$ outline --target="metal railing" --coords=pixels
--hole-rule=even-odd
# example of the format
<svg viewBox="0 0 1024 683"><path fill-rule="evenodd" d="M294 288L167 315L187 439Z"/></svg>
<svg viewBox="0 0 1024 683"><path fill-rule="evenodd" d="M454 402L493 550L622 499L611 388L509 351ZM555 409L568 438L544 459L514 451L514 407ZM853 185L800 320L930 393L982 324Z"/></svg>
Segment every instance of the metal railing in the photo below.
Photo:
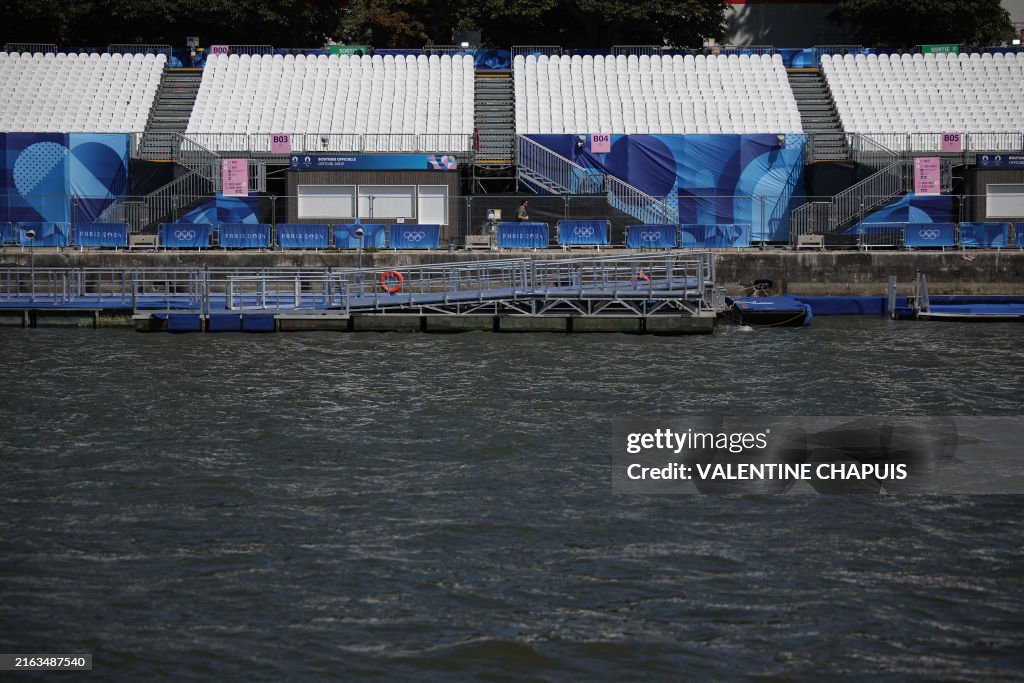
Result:
<svg viewBox="0 0 1024 683"><path fill-rule="evenodd" d="M670 252L653 254L537 260L521 258L460 262L432 265L359 269L303 268L236 269L232 268L132 268L124 269L7 267L0 269L0 301L12 303L80 306L84 308L129 308L136 312L184 310L205 315L213 311L333 311L343 313L353 310L367 311L497 301L533 300L539 298L580 299L611 296L630 299L686 299L701 309L710 305L715 274L713 253L705 252ZM401 291L389 294L381 285L382 274L401 273Z"/></svg>
<svg viewBox="0 0 1024 683"><path fill-rule="evenodd" d="M518 45L511 48L511 52L513 59L517 56L539 55L558 56L562 54L563 48L558 45Z"/></svg>
<svg viewBox="0 0 1024 683"><path fill-rule="evenodd" d="M604 188L604 175L599 172L587 169L535 142L524 136L519 136L516 155L517 170L527 181L539 185L545 190L558 194L589 194L601 192Z"/></svg>
<svg viewBox="0 0 1024 683"><path fill-rule="evenodd" d="M17 42L4 43L4 52L16 52L21 53L26 52L34 54L39 53L58 53L58 48L57 44L43 43Z"/></svg>
<svg viewBox="0 0 1024 683"><path fill-rule="evenodd" d="M621 55L638 55L656 55L661 54L662 48L657 45L613 45L611 49L611 54L616 56Z"/></svg>
<svg viewBox="0 0 1024 683"><path fill-rule="evenodd" d="M172 46L168 44L111 44L107 46L107 53L134 54L163 54L169 58L172 56L173 50Z"/></svg>
<svg viewBox="0 0 1024 683"><path fill-rule="evenodd" d="M422 54L428 55L437 54L441 55L470 54L476 54L477 48L469 46L464 47L457 45L426 45L422 47Z"/></svg>
<svg viewBox="0 0 1024 683"><path fill-rule="evenodd" d="M734 54L741 55L745 54L770 55L775 54L776 48L770 45L751 45L745 46L723 45L710 46L706 49L711 51L711 54L724 55L730 55Z"/></svg>
<svg viewBox="0 0 1024 683"><path fill-rule="evenodd" d="M244 45L228 45L229 52L234 54L259 55L274 54L274 47L271 45L255 44Z"/></svg>
<svg viewBox="0 0 1024 683"><path fill-rule="evenodd" d="M832 44L830 45L818 45L812 46L815 58L815 64L820 64L822 56L826 54L833 55L839 54L840 55L851 53L862 50L864 46L857 44Z"/></svg>
<svg viewBox="0 0 1024 683"><path fill-rule="evenodd" d="M670 224L679 222L679 212L663 201L655 198L620 180L610 175L605 177L609 204L615 208L632 216L642 223L655 224Z"/></svg>
<svg viewBox="0 0 1024 683"><path fill-rule="evenodd" d="M966 155L981 152L1002 152L1019 153L1024 150L1024 132L985 132L961 133L962 145L962 152L941 152L943 132L923 133L870 132L862 133L851 133L863 140L869 140L897 154L909 154L931 153L935 155L949 155L966 157Z"/></svg>
<svg viewBox="0 0 1024 683"><path fill-rule="evenodd" d="M306 153L327 154L339 152L360 153L468 153L473 150L473 135L457 133L425 133L411 134L389 133L290 133L292 153ZM271 133L195 133L180 134L179 148L183 154L198 149L214 154L233 152L242 152L266 158L288 158L283 154L272 154L271 149Z"/></svg>

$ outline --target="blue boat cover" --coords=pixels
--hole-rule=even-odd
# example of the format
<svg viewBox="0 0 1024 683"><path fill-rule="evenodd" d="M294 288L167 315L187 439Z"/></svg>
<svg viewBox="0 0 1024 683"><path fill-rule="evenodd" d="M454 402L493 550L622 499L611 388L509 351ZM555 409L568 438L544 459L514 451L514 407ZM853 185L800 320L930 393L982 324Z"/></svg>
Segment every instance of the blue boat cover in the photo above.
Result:
<svg viewBox="0 0 1024 683"><path fill-rule="evenodd" d="M209 239L212 227L209 223L170 223L161 225L160 232L160 242L166 248L205 248L209 246Z"/></svg>
<svg viewBox="0 0 1024 683"><path fill-rule="evenodd" d="M334 247L342 249L372 248L383 249L386 245L386 225L382 224L334 224ZM364 232L362 239L356 236L354 231L361 227Z"/></svg>
<svg viewBox="0 0 1024 683"><path fill-rule="evenodd" d="M806 312L806 317L802 326L809 326L813 315L811 306L792 295L785 294L767 297L738 297L732 299L733 305L741 311L775 312L784 313L790 312L796 315Z"/></svg>
<svg viewBox="0 0 1024 683"><path fill-rule="evenodd" d="M952 223L909 223L903 228L904 236L904 245L911 247L953 247L956 243L956 225Z"/></svg>
<svg viewBox="0 0 1024 683"><path fill-rule="evenodd" d="M741 248L750 246L750 224L683 224L681 228L681 235L680 246L687 248Z"/></svg>
<svg viewBox="0 0 1024 683"><path fill-rule="evenodd" d="M70 224L66 222L18 222L17 227L17 237L19 246L55 246L60 247L69 245ZM35 230L35 238L30 240L26 236L26 230Z"/></svg>
<svg viewBox="0 0 1024 683"><path fill-rule="evenodd" d="M604 220L561 220L558 224L558 240L561 245L605 245L609 244L608 233L608 222Z"/></svg>
<svg viewBox="0 0 1024 683"><path fill-rule="evenodd" d="M542 249L547 248L549 241L549 228L547 224L542 222L500 222L497 227L497 243L499 249Z"/></svg>
<svg viewBox="0 0 1024 683"><path fill-rule="evenodd" d="M328 248L330 226L326 224L296 224L284 223L277 226L277 237L278 245L283 249L324 249Z"/></svg>
<svg viewBox="0 0 1024 683"><path fill-rule="evenodd" d="M76 226L75 237L75 242L78 246L113 247L126 247L128 240L128 225L124 223L80 223Z"/></svg>
<svg viewBox="0 0 1024 683"><path fill-rule="evenodd" d="M267 224L237 223L221 223L219 227L219 243L222 248L269 248L270 242L271 226Z"/></svg>
<svg viewBox="0 0 1024 683"><path fill-rule="evenodd" d="M388 228L388 246L393 249L435 249L439 247L440 241L440 225L434 224L391 224Z"/></svg>
<svg viewBox="0 0 1024 683"><path fill-rule="evenodd" d="M960 227L960 245L964 247L1009 247L1009 223L989 222L961 222Z"/></svg>
<svg viewBox="0 0 1024 683"><path fill-rule="evenodd" d="M672 224L645 224L627 226L626 233L626 239L627 247L635 249L650 248L672 248L677 247L678 225Z"/></svg>

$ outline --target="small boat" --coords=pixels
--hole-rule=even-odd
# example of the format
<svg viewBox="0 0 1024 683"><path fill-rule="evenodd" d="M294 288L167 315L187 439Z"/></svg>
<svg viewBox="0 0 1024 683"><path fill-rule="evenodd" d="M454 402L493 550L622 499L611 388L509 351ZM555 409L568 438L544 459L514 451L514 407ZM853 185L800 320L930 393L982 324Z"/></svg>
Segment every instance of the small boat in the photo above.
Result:
<svg viewBox="0 0 1024 683"><path fill-rule="evenodd" d="M747 297L726 297L727 309L720 314L723 318L738 324L754 326L798 327L810 325L813 316L811 306L790 295L777 295L775 296Z"/></svg>

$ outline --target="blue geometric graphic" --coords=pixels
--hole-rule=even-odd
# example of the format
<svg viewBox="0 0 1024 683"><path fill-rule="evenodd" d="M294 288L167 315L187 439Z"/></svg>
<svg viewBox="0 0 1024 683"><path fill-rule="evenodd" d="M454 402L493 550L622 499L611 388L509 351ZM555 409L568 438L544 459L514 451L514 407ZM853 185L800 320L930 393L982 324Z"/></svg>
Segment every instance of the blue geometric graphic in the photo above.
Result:
<svg viewBox="0 0 1024 683"><path fill-rule="evenodd" d="M612 176L677 210L680 222L690 224L750 224L752 240L783 241L788 239L789 212L798 205L804 193L803 179L805 136L801 134L751 134L747 135L612 135L610 153L592 154L576 135L529 135L530 139L588 169Z"/></svg>

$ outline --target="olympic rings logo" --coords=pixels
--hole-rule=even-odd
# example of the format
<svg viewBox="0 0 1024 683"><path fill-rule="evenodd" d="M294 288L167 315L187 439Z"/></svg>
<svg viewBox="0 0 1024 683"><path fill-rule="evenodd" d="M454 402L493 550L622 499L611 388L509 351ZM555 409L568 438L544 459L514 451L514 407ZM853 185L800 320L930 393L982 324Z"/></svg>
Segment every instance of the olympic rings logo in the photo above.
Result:
<svg viewBox="0 0 1024 683"><path fill-rule="evenodd" d="M923 229L919 231L919 235L922 239L929 240L933 240L938 238L940 234L940 231L936 229Z"/></svg>
<svg viewBox="0 0 1024 683"><path fill-rule="evenodd" d="M403 233L403 237L407 240L413 242L417 242L422 241L425 237L425 233L421 231L414 232L408 231Z"/></svg>
<svg viewBox="0 0 1024 683"><path fill-rule="evenodd" d="M651 232L647 231L640 234L640 239L643 241L647 241L651 242L660 240L662 236L662 232Z"/></svg>
<svg viewBox="0 0 1024 683"><path fill-rule="evenodd" d="M573 231L574 235L582 237L589 237L595 234L594 228L590 227L575 227Z"/></svg>
<svg viewBox="0 0 1024 683"><path fill-rule="evenodd" d="M196 231L192 230L176 230L174 234L175 239L182 241L190 241L196 239Z"/></svg>

